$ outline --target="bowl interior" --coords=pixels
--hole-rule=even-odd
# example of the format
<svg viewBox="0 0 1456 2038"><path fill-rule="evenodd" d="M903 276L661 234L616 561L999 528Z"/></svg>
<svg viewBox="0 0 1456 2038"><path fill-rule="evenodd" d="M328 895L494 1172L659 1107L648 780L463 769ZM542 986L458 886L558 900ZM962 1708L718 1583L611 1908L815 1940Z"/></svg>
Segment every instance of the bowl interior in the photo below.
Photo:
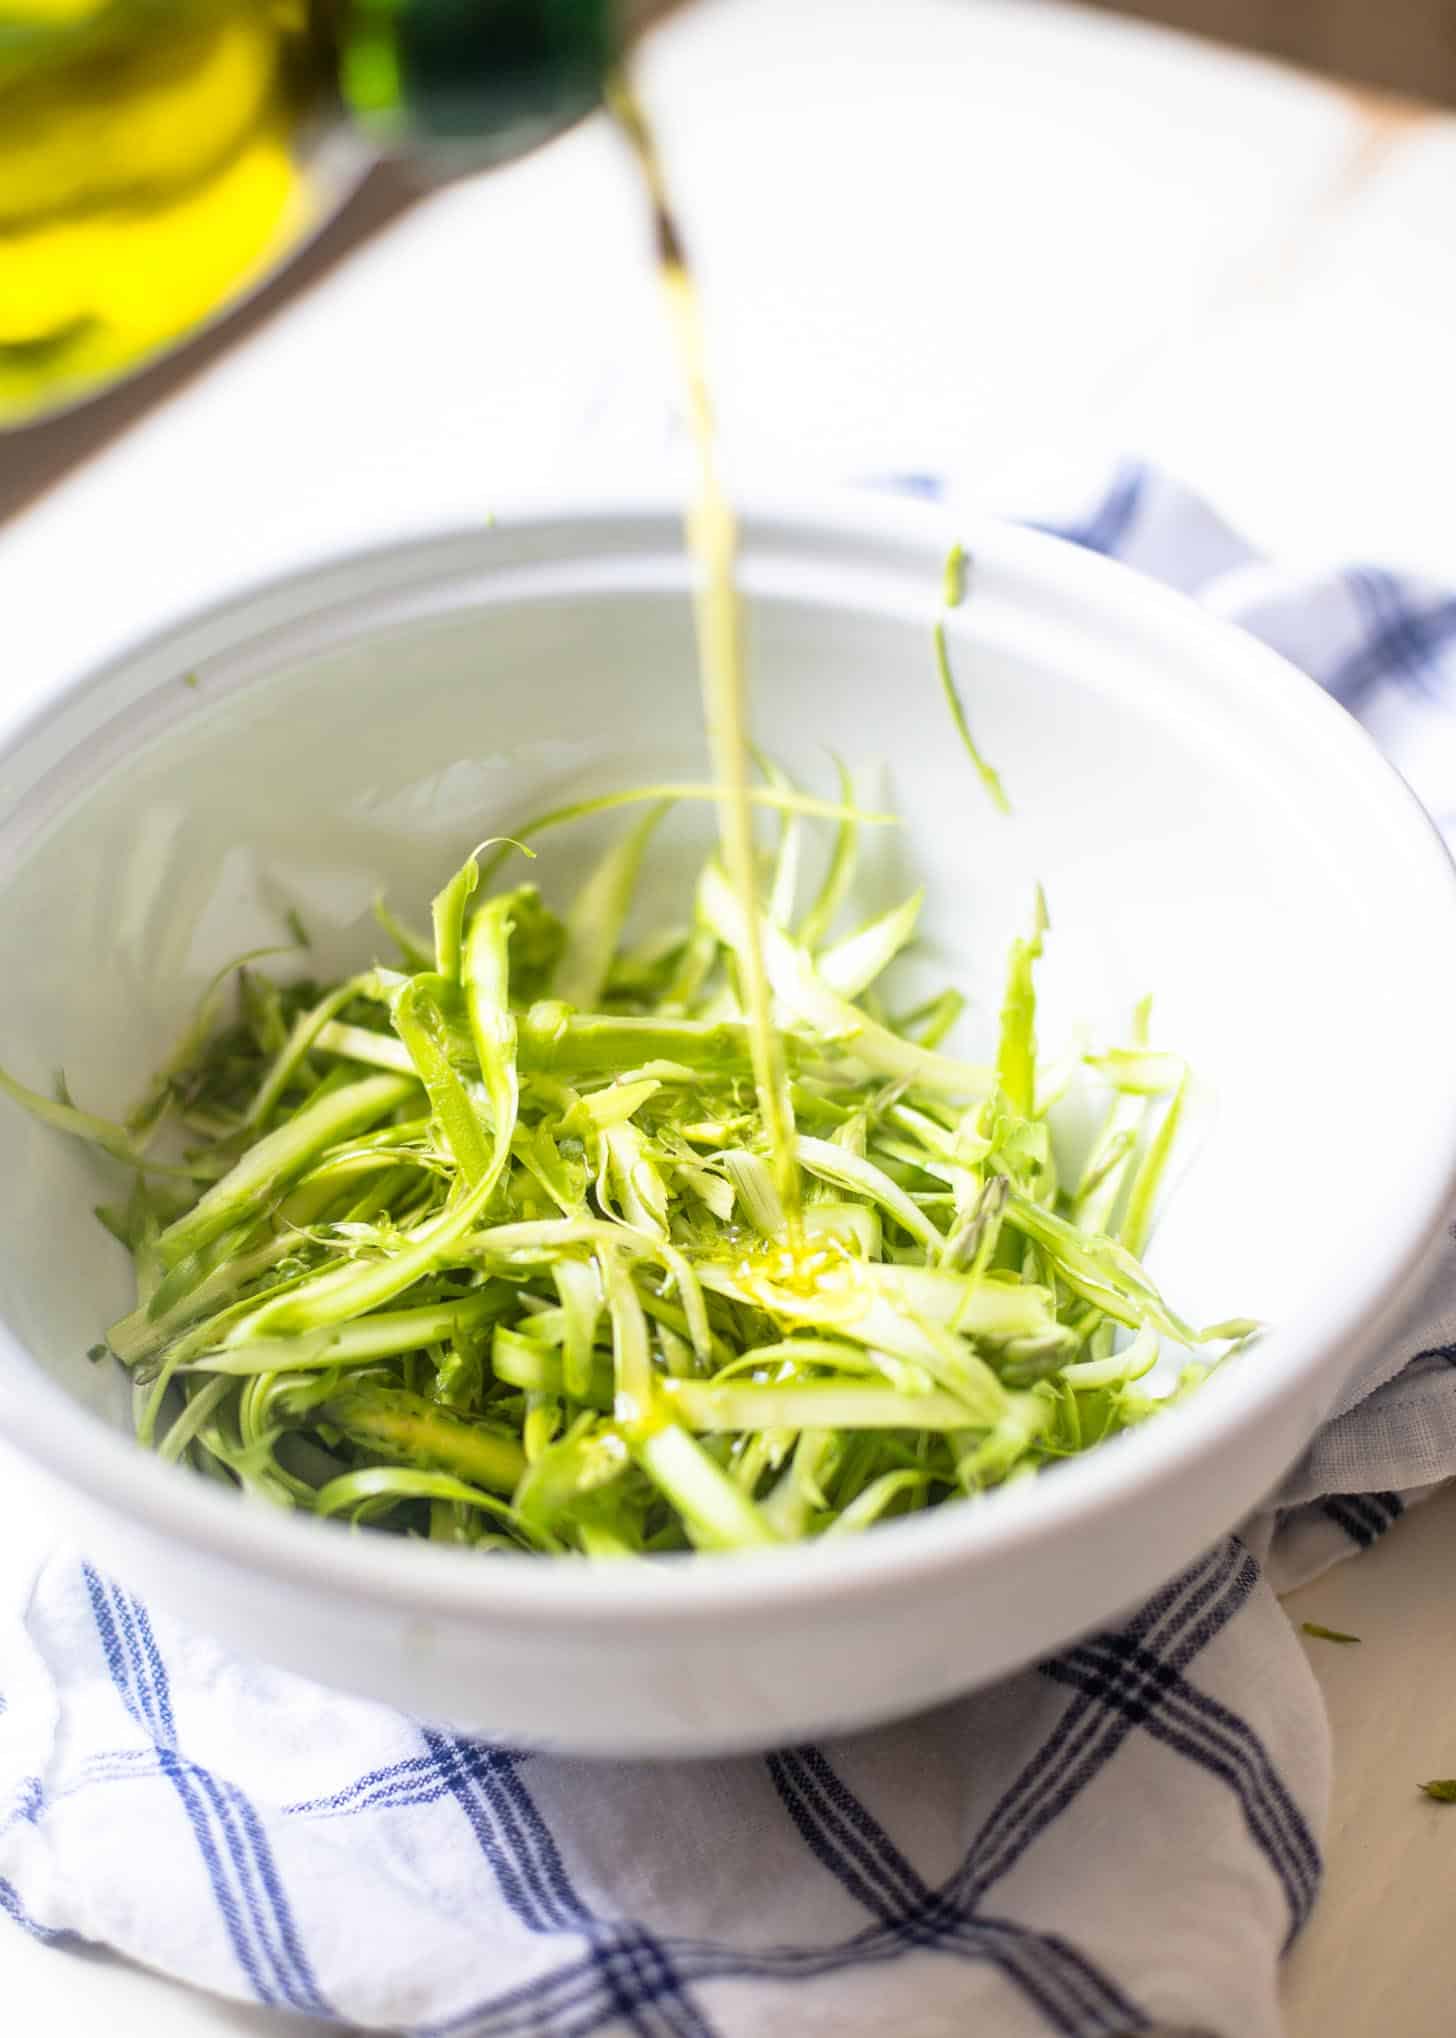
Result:
<svg viewBox="0 0 1456 2038"><path fill-rule="evenodd" d="M763 745L808 788L834 793L833 751L853 768L862 798L896 808L902 827L865 831L864 909L925 884L924 939L901 973L903 996L953 980L973 995L960 1040L973 1053L993 1040L1005 947L1043 882L1053 919L1044 972L1043 1043L1118 1040L1136 998L1154 992L1156 1041L1188 1053L1204 1081L1204 1104L1151 1259L1173 1302L1196 1320L1254 1312L1279 1328L1253 1364L1272 1365L1304 1312L1399 1253L1437 1189L1423 1099L1450 1121L1445 1022L1453 989L1451 881L1433 837L1351 723L1275 660L1130 577L1023 533L981 535L968 599L949 622L951 655L977 737L1004 777L1014 817L992 811L947 721L930 648L946 534L933 519L874 511L824 521L764 513L744 528L757 727ZM331 973L388 953L370 912L379 890L408 918L425 921L430 894L476 841L521 827L534 812L611 787L704 776L686 572L672 516L646 512L509 520L496 530L321 570L159 639L35 719L0 759L0 949L10 960L0 1062L39 1089L61 1068L78 1103L117 1113L165 1054L210 975L237 953L287 939L282 915L296 906L316 945L273 966ZM85 1351L130 1301L127 1264L91 1215L116 1172L3 1105L11 1165L0 1174L0 1308L19 1341L80 1400L122 1424L129 1408L115 1369L88 1365ZM682 804L659 836L638 919L682 918L713 824L710 806ZM544 833L530 876L560 902L622 815ZM821 858L831 829L810 825Z"/></svg>

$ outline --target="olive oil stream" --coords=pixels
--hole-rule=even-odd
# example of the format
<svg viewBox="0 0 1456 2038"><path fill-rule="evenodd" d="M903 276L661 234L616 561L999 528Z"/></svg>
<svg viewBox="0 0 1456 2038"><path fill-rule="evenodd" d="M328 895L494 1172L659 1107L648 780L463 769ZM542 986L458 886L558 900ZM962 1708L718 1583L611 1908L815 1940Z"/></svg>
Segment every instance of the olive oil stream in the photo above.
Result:
<svg viewBox="0 0 1456 2038"><path fill-rule="evenodd" d="M749 693L737 577L738 541L736 520L722 483L699 297L672 213L654 137L639 102L619 76L611 85L608 102L635 158L652 212L658 268L697 460L696 497L686 519L686 542L699 574L695 611L701 691L714 774L720 790L718 809L723 860L745 931L741 959L744 997L756 1088L792 1252L802 1245L799 1171L795 1153L795 1125L782 1046L775 1028L760 931L750 778Z"/></svg>

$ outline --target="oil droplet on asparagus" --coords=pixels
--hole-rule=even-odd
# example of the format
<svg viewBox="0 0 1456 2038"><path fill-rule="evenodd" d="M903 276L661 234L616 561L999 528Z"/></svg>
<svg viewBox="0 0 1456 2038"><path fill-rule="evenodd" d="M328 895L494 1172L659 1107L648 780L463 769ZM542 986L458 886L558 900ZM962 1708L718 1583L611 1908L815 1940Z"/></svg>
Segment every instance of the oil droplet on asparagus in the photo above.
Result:
<svg viewBox="0 0 1456 2038"><path fill-rule="evenodd" d="M706 370L706 354L698 294L671 211L653 135L639 104L620 76L612 82L608 101L637 163L652 211L658 265L697 461L696 498L686 520L687 544L700 573L695 608L700 680L712 762L720 793L718 807L724 864L739 905L745 933L741 963L753 1071L761 1114L770 1144L774 1175L790 1238L796 1245L801 1234L799 1172L794 1153L794 1122L782 1045L775 1028L760 935L750 782L749 706L741 608L736 575L738 550L736 521L719 473L717 435Z"/></svg>

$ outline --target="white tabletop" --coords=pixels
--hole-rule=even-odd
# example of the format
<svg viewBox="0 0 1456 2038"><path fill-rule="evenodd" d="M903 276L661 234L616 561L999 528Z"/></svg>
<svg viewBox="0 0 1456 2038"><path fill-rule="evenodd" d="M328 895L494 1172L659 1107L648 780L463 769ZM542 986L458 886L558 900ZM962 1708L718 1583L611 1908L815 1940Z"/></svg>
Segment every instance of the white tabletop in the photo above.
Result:
<svg viewBox="0 0 1456 2038"><path fill-rule="evenodd" d="M970 496L1016 508L1122 451L1144 452L1183 473L1260 541L1286 555L1382 557L1456 580L1450 477L1456 473L1456 123L1377 108L1277 68L1031 0L711 0L660 37L645 71L705 284L720 407L735 469L787 480L893 471L951 471ZM640 470L658 459L665 369L637 208L612 139L594 126L518 167L443 193L408 215L0 530L7 654L0 672L0 722L40 684L215 593L337 546L486 515L495 502ZM1286 1977L1291 2038L1365 2038L1379 2024L1406 2038L1450 2030L1456 1946L1445 1920L1456 1818L1418 1800L1415 1779L1456 1769L1447 1541L1456 1525L1455 1494L1400 1524L1376 1552L1307 1590L1291 1612L1363 1634L1359 1650L1309 1643L1335 1725L1337 1777L1326 1895ZM12 2028L179 2038L284 2027L98 1960L51 1952L0 1926L0 1993ZM53 1532L22 1479L0 1463L0 1542L11 1558ZM0 495L38 457L21 442L0 440Z"/></svg>

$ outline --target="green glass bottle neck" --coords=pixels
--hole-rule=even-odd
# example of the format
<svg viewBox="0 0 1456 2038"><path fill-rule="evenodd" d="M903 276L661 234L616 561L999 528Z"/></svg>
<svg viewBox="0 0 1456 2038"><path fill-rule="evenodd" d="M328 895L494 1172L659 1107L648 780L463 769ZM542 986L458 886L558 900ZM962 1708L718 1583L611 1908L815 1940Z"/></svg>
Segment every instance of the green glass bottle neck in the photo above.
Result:
<svg viewBox="0 0 1456 2038"><path fill-rule="evenodd" d="M617 0L338 0L337 29L340 84L345 103L356 118L386 146L446 154L482 164L518 155L574 123L599 104L607 74L619 55L620 14Z"/></svg>

